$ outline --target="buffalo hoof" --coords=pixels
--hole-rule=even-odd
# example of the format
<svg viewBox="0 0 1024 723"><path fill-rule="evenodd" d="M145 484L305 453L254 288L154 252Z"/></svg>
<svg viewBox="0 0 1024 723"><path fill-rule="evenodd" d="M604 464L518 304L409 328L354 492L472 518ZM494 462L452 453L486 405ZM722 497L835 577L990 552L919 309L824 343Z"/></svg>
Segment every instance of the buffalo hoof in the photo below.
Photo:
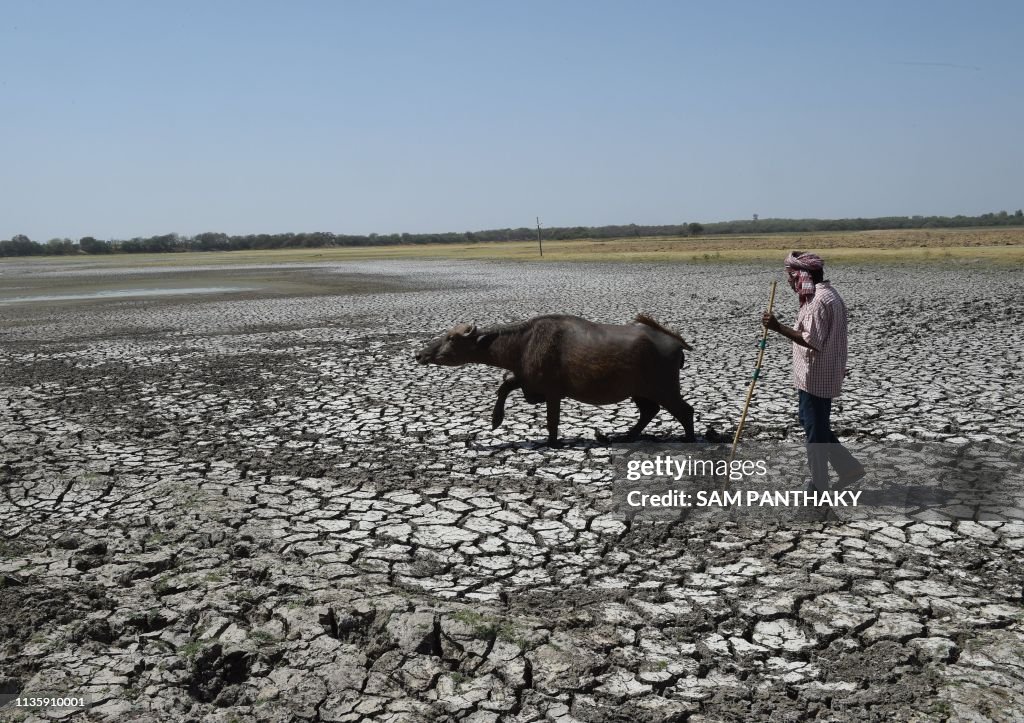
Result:
<svg viewBox="0 0 1024 723"><path fill-rule="evenodd" d="M631 443L639 441L642 435L638 434L631 434L627 433L608 435L595 430L595 437L597 441L603 444Z"/></svg>
<svg viewBox="0 0 1024 723"><path fill-rule="evenodd" d="M712 443L716 443L728 441L725 437L718 432L714 427L709 425L706 430L704 436L707 441Z"/></svg>
<svg viewBox="0 0 1024 723"><path fill-rule="evenodd" d="M565 443L560 440L556 439L552 440L548 439L545 444L551 448L560 448L564 447Z"/></svg>

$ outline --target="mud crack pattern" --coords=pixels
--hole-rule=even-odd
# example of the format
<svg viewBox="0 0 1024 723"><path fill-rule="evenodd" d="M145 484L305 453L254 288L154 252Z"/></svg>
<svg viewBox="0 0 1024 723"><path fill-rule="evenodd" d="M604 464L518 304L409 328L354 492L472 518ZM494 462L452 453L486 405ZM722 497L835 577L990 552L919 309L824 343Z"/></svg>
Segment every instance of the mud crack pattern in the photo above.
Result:
<svg viewBox="0 0 1024 723"><path fill-rule="evenodd" d="M1024 716L1022 597L1024 526L1018 517L970 522L893 517L829 522L687 520L627 523L612 507L612 462L622 448L597 444L594 431L625 431L635 418L632 406L563 405L563 450L543 447L543 412L513 395L503 428L488 430L498 369L418 367L411 354L426 338L458 322L498 323L556 311L619 323L644 310L695 344L683 374L684 397L696 407L699 429L734 425L756 350L757 320L770 275L763 268L734 266L365 263L337 268L388 279L387 293L92 303L74 307L0 307L4 325L0 350L0 692L44 690L90 695L89 720L431 721L544 721L1014 719ZM840 435L870 441L1020 442L1022 281L1016 273L979 269L857 267L833 270L832 277L851 309L851 380L834 416ZM747 432L758 439L798 436L785 346L774 340ZM682 431L663 413L648 430L664 439Z"/></svg>

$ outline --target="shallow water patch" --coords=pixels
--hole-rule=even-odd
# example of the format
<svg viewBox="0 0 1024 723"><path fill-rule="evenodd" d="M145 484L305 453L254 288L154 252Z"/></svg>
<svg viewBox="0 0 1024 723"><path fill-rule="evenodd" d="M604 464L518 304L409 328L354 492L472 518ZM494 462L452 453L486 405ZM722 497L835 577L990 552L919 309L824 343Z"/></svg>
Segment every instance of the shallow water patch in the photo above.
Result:
<svg viewBox="0 0 1024 723"><path fill-rule="evenodd" d="M37 295L13 297L4 299L0 297L0 304L65 301L153 296L164 296L236 292L253 291L252 287L236 287L211 286L206 287L104 290L83 293L52 295Z"/></svg>

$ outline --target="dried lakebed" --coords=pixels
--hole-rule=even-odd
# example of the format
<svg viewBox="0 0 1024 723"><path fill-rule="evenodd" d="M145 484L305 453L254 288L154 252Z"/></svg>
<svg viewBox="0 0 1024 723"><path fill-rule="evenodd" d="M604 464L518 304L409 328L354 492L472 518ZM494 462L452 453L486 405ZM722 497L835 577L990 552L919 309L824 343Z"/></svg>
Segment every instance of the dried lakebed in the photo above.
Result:
<svg viewBox="0 0 1024 723"><path fill-rule="evenodd" d="M744 266L364 262L304 268L177 272L179 285L253 287L254 275L289 274L290 285L226 296L102 299L75 304L0 305L0 691L90 696L89 720L539 721L1017 719L1024 715L1022 600L1024 524L1012 503L993 515L861 514L837 521L692 515L675 521L626 519L614 507L614 463L630 446L597 444L593 431L624 431L636 418L631 404L600 408L563 404L564 449L544 448L543 411L512 395L503 428L489 430L490 408L502 373L496 369L419 367L411 355L425 339L459 321L506 322L556 310L619 323L644 310L694 342L681 382L700 429L735 425L759 339L757 321L773 270ZM851 378L834 418L839 433L876 453L867 461L883 479L887 444L1016 445L1021 441L1023 279L1011 270L863 267L832 268L830 275L851 309ZM798 436L787 347L774 339L748 423L749 439L769 442ZM142 274L77 273L58 264L4 267L13 294L86 292L93 276L108 287L137 288ZM664 412L647 429L655 439L682 433ZM795 300L781 299L781 317L795 314ZM164 270L144 274L158 286Z"/></svg>

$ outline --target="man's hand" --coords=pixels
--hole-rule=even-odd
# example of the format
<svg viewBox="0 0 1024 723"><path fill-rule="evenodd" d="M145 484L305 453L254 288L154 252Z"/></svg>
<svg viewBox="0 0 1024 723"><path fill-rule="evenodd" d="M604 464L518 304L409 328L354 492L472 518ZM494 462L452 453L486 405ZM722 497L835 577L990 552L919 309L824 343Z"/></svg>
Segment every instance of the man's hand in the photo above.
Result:
<svg viewBox="0 0 1024 723"><path fill-rule="evenodd" d="M778 332L780 329L781 325L777 318L769 311L765 311L762 316L762 323L767 329Z"/></svg>
<svg viewBox="0 0 1024 723"><path fill-rule="evenodd" d="M796 344L814 351L819 350L804 339L802 334L794 329L780 323L776 317L770 312L767 311L762 314L762 323L767 329L778 333L789 339Z"/></svg>

